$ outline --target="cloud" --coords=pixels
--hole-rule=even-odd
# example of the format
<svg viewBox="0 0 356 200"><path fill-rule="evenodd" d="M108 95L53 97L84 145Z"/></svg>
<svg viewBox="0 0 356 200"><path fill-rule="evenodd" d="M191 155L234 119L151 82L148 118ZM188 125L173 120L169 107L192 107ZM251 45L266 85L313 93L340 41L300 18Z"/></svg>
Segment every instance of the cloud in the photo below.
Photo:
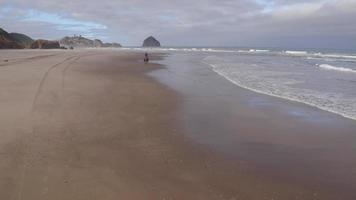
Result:
<svg viewBox="0 0 356 200"><path fill-rule="evenodd" d="M82 21L64 17L56 14L48 13L30 9L23 18L22 21L27 22L42 22L55 25L57 29L62 30L77 31L82 32L86 32L90 33L93 30L101 29L105 29L108 28L104 25L92 22Z"/></svg>
<svg viewBox="0 0 356 200"><path fill-rule="evenodd" d="M43 37L52 38L60 37L64 35L81 34L120 42L127 45L139 45L146 36L153 35L158 37L164 45L181 46L283 46L308 47L321 47L326 48L331 46L337 48L356 48L356 21L356 0L207 0L149 0L119 0L115 1L109 0L79 0L75 1L59 0L1 0L0 5L0 14L1 24L4 28ZM6 13L1 8L12 7L12 14ZM37 28L42 28L41 32ZM32 12L32 16L28 14Z"/></svg>

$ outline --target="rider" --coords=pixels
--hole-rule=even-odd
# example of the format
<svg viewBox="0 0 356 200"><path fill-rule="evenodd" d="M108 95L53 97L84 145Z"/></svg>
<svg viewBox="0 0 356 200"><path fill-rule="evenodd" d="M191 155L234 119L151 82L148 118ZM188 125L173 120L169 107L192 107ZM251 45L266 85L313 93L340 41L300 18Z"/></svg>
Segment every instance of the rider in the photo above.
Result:
<svg viewBox="0 0 356 200"><path fill-rule="evenodd" d="M150 62L149 61L148 53L145 53L145 55L144 62L146 63Z"/></svg>

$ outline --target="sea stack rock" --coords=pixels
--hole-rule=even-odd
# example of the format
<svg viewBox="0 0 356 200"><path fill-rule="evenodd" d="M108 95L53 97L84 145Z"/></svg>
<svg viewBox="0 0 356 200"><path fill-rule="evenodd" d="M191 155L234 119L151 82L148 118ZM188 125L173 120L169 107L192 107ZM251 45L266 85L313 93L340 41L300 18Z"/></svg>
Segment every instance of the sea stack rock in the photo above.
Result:
<svg viewBox="0 0 356 200"><path fill-rule="evenodd" d="M143 47L160 47L161 45L159 41L152 36L148 37L148 38L144 40L143 45Z"/></svg>

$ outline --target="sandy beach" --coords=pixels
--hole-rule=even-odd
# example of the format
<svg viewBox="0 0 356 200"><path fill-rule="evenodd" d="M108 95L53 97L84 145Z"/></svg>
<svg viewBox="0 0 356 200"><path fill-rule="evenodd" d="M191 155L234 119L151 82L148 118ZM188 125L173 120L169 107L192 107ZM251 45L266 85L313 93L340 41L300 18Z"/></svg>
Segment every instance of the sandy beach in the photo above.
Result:
<svg viewBox="0 0 356 200"><path fill-rule="evenodd" d="M75 199L81 200L96 199L100 200L133 199L176 199L277 200L294 199L351 200L356 198L356 122L306 105L251 92L235 86L209 69L202 66L186 66L168 54L156 53L151 55L152 63L143 64L143 52L109 50L5 50L0 53L0 199L8 200Z"/></svg>

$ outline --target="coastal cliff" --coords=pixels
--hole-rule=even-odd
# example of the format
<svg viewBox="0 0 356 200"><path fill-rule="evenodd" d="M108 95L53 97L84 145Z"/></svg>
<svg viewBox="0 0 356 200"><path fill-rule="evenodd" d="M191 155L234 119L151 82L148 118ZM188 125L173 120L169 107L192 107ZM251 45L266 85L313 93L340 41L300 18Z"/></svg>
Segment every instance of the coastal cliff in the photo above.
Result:
<svg viewBox="0 0 356 200"><path fill-rule="evenodd" d="M21 35L16 33L9 33L4 30L0 28L0 49L23 49L28 44L28 40L33 40L30 38L22 34ZM29 42L32 43L32 41Z"/></svg>
<svg viewBox="0 0 356 200"><path fill-rule="evenodd" d="M96 39L92 40L81 36L76 36L70 37L66 36L59 41L60 45L67 47L82 48L94 48L92 47L99 48L111 47L116 48L121 47L121 45L117 43L105 43L98 39Z"/></svg>
<svg viewBox="0 0 356 200"><path fill-rule="evenodd" d="M60 47L60 45L58 41L41 40L35 40L37 41L33 42L30 48L33 49L59 49Z"/></svg>

